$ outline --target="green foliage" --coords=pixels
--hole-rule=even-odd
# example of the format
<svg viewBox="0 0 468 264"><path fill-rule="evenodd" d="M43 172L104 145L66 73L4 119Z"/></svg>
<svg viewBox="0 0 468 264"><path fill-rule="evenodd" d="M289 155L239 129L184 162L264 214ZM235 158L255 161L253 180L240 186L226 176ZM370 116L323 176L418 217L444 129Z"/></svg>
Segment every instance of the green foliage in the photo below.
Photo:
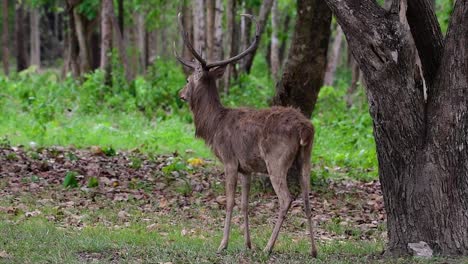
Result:
<svg viewBox="0 0 468 264"><path fill-rule="evenodd" d="M79 174L73 171L70 171L66 173L63 183L63 186L66 188L77 188L78 186L78 182L76 176Z"/></svg>
<svg viewBox="0 0 468 264"><path fill-rule="evenodd" d="M106 146L108 147L104 147L102 150L104 154L105 155L109 157L117 156L116 155L117 153L115 149L111 146Z"/></svg>
<svg viewBox="0 0 468 264"><path fill-rule="evenodd" d="M119 71L119 67L114 67L114 74L111 86L104 83L104 73L100 70L88 74L79 82L70 77L60 80L55 72L46 72L38 75L31 69L7 78L0 75L0 113L0 136L4 145L29 144L32 140L40 146L51 145L73 145L78 148L93 146L100 146L106 155L115 155L117 149L132 149L137 148L146 153L170 153L177 151L183 155L206 158L213 158L211 152L201 141L194 138L194 129L191 114L186 104L180 101L178 93L185 83L185 77L180 67L173 62L157 59L145 77L139 76L129 84ZM348 108L344 99L349 81L350 72L339 68L335 87L323 87L313 117L313 122L316 128L315 144L312 157L314 165L313 180L317 183L325 183L327 178L349 176L361 179L373 179L377 174L377 165L374 142L372 134L372 122L368 112L366 100L362 88L358 89L353 107ZM229 95L222 94L222 101L229 107L247 106L257 108L267 107L269 99L274 95L274 82L269 76L267 65L262 56L256 56L251 75L241 75L237 81L233 80ZM169 173L187 165L173 163L165 169ZM136 159L129 165L136 168L140 165ZM71 160L77 159L72 156L65 156Z"/></svg>
<svg viewBox="0 0 468 264"><path fill-rule="evenodd" d="M99 186L99 182L97 178L95 177L90 177L88 180L87 187L90 188L94 188Z"/></svg>

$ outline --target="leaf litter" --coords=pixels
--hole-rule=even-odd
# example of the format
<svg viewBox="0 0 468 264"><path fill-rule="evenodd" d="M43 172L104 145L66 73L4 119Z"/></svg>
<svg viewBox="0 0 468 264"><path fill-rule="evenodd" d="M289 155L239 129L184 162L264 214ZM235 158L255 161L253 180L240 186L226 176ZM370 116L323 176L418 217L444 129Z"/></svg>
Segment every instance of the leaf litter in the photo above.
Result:
<svg viewBox="0 0 468 264"><path fill-rule="evenodd" d="M199 227L182 229L182 236L196 235L196 230L219 231L223 221L226 201L223 190L224 176L219 163L199 158L184 159L179 154L151 156L145 155L136 150L132 151L117 152L108 149L104 151L95 146L84 150L60 147L29 149L22 147L0 147L0 211L10 221L23 221L27 218L41 216L64 228L80 228L92 225L102 225L114 228L123 228L137 222L145 224L148 231L159 230L159 217L165 217L172 220L174 224L181 221L199 222ZM311 200L317 236L321 241L354 239L359 240L381 240L386 238L384 227L386 218L379 181L363 182L351 180L328 180L324 186L312 186ZM276 196L272 190L264 190L257 176L254 180L250 198L250 216L251 226L266 225L272 226L275 221L278 204ZM306 227L307 222L303 212L301 198L293 202L283 231L298 237L307 237ZM233 218L234 224L242 224L242 218L239 211L240 195L236 194L236 212ZM68 176L68 183L72 174L76 183L65 185ZM114 217L107 215L106 210L114 211Z"/></svg>

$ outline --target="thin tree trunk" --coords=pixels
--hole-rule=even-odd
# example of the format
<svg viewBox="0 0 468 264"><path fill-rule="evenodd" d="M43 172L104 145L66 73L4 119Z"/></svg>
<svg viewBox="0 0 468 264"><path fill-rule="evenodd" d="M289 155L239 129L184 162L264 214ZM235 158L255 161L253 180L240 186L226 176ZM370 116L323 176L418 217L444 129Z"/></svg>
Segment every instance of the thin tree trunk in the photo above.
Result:
<svg viewBox="0 0 468 264"><path fill-rule="evenodd" d="M128 65L128 57L125 48L124 44L124 40L122 38L122 34L118 25L118 22L116 16L115 16L113 8L111 10L111 14L112 24L115 41L123 67L124 67L125 76L127 81L131 81L132 78L130 70Z"/></svg>
<svg viewBox="0 0 468 264"><path fill-rule="evenodd" d="M270 61L271 65L271 73L273 77L275 81L278 77L280 69L279 46L278 32L279 24L279 17L278 0L273 0L271 15L272 28L271 39Z"/></svg>
<svg viewBox="0 0 468 264"><path fill-rule="evenodd" d="M235 0L227 0L226 11L226 19L227 29L225 37L226 43L226 58L231 56L233 52L234 47L235 43L235 18L234 16L236 8L236 4ZM233 70L234 65L230 63L227 67L226 72L224 76L224 82L223 89L225 94L228 94L229 90L230 81Z"/></svg>
<svg viewBox="0 0 468 264"><path fill-rule="evenodd" d="M338 25L337 25L335 38L333 42L331 53L329 57L325 74L324 81L324 85L332 86L334 80L335 74L338 64L341 53L342 41L343 33L340 26Z"/></svg>
<svg viewBox="0 0 468 264"><path fill-rule="evenodd" d="M146 50L145 31L146 33L145 26L145 14L140 11L135 14L136 18L137 36L138 58L139 63L140 73L144 73L146 70L147 65L146 62L146 56L147 58Z"/></svg>
<svg viewBox="0 0 468 264"><path fill-rule="evenodd" d="M123 0L119 0L117 1L118 7L118 24L120 31L122 39L124 38L124 4Z"/></svg>
<svg viewBox="0 0 468 264"><path fill-rule="evenodd" d="M30 52L31 56L31 60L30 64L36 66L38 70L40 67L40 55L41 57L40 48L40 30L39 26L40 18L39 12L37 9L33 8L30 12L30 16L31 38L30 42L31 44L31 48Z"/></svg>
<svg viewBox="0 0 468 264"><path fill-rule="evenodd" d="M102 0L101 13L101 47L100 64L100 68L105 71L106 84L111 84L111 57L110 55L112 47L112 25L111 10L113 7L113 0Z"/></svg>
<svg viewBox="0 0 468 264"><path fill-rule="evenodd" d="M468 81L468 8L465 1L457 1L444 45L432 5L428 0L413 0L393 1L389 12L383 9L373 0L361 0L359 7L351 0L326 0L336 16L347 38L349 47L363 72L370 111L373 120L379 167L379 174L387 215L388 244L387 253L393 255L410 254L411 243L426 242L437 255L468 255L468 171L468 135L465 130L468 125L467 93ZM417 61L420 57L423 75ZM417 18L410 18L410 14L418 14ZM427 86L427 98L423 88Z"/></svg>
<svg viewBox="0 0 468 264"><path fill-rule="evenodd" d="M352 66L351 68L352 74L352 78L351 83L348 89L345 97L346 103L348 108L352 106L353 104L353 98L354 94L357 89L358 83L360 80L360 71L359 66L354 60L351 62Z"/></svg>
<svg viewBox="0 0 468 264"><path fill-rule="evenodd" d="M73 14L76 32L76 36L78 41L79 48L80 68L80 73L82 74L87 72L91 69L89 57L88 42L87 44L84 26L82 18L76 9L75 7L73 10Z"/></svg>
<svg viewBox="0 0 468 264"><path fill-rule="evenodd" d="M193 3L193 29L194 35L193 33L194 42L193 42L195 50L200 51L206 58L206 44L205 11L204 0L194 0Z"/></svg>
<svg viewBox="0 0 468 264"><path fill-rule="evenodd" d="M24 70L28 68L27 44L25 38L26 34L25 25L25 20L23 4L18 2L16 5L16 13L15 26L16 44L17 50L16 55L17 71L19 72Z"/></svg>
<svg viewBox="0 0 468 264"><path fill-rule="evenodd" d="M214 30L214 38L213 55L213 59L216 60L221 60L223 57L223 34L222 30L223 30L222 26L223 12L223 1L221 0L216 0L215 5L215 9Z"/></svg>
<svg viewBox="0 0 468 264"><path fill-rule="evenodd" d="M68 25L68 31L67 38L68 46L67 44L68 50L66 55L65 62L64 73L71 71L73 76L77 78L81 75L80 68L79 47L77 35L76 30L74 15L74 6L71 1L67 1Z"/></svg>
<svg viewBox="0 0 468 264"><path fill-rule="evenodd" d="M189 1L185 1L183 7L183 23L184 29L188 32L193 32L193 17L192 6L191 6ZM183 50L182 54L183 58L190 60L193 58L192 54L186 46L187 45L181 45L183 46ZM191 73L191 69L186 67L183 67L184 71L187 76ZM193 44L193 34L189 34L190 39L191 37L191 41Z"/></svg>
<svg viewBox="0 0 468 264"><path fill-rule="evenodd" d="M273 2L273 0L264 0L261 5L260 12L258 17L259 29L260 39L265 29L268 18ZM258 47L258 42L257 45L253 51L248 55L246 56L245 67L243 70L248 73L250 73L256 51Z"/></svg>
<svg viewBox="0 0 468 264"><path fill-rule="evenodd" d="M3 64L3 68L5 75L9 75L9 25L8 16L9 18L8 9L8 0L3 0L3 6L2 4L3 14L2 12L3 19L3 23L2 41L3 45L2 54L3 52L2 58Z"/></svg>
<svg viewBox="0 0 468 264"><path fill-rule="evenodd" d="M276 84L276 94L273 100L274 105L291 106L299 108L305 116L310 117L312 113L316 103L319 91L323 83L323 79L326 66L327 51L330 34L331 13L325 2L318 0L297 0L297 17L294 34L287 61L284 68L282 79Z"/></svg>
<svg viewBox="0 0 468 264"><path fill-rule="evenodd" d="M281 42L279 55L280 59L280 65L284 65L286 49L288 41L287 32L289 32L289 25L291 20L291 16L288 14L286 14L284 19L282 32L286 35L286 36L282 38Z"/></svg>
<svg viewBox="0 0 468 264"><path fill-rule="evenodd" d="M241 20L241 30L240 28L241 36L241 50L245 50L248 46L252 40L251 35L252 21L246 17L242 17ZM248 14L253 14L253 8L249 6L245 6L247 5L245 0L243 2L242 0L243 8L243 13ZM239 61L240 69L241 71L245 72L246 62L247 64L247 58L244 58Z"/></svg>
<svg viewBox="0 0 468 264"><path fill-rule="evenodd" d="M215 11L215 0L205 0L206 6L206 31L205 29L206 34L207 52L207 59L209 60L213 60L214 48L214 29Z"/></svg>

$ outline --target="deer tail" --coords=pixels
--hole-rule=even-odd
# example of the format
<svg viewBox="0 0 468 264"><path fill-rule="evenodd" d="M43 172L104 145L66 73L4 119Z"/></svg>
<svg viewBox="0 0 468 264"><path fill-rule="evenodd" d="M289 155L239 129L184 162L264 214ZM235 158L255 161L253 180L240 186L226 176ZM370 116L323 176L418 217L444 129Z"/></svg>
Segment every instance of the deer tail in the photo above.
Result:
<svg viewBox="0 0 468 264"><path fill-rule="evenodd" d="M301 146L305 146L309 144L313 140L313 136L314 132L312 127L308 126L302 126L299 131L300 143Z"/></svg>

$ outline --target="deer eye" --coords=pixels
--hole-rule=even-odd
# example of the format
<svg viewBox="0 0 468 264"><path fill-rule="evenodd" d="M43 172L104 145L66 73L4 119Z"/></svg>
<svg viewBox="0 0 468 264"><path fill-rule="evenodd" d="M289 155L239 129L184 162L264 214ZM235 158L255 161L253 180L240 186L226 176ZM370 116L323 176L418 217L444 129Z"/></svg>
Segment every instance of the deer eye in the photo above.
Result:
<svg viewBox="0 0 468 264"><path fill-rule="evenodd" d="M189 83L189 81L190 80L186 79L186 83Z"/></svg>

